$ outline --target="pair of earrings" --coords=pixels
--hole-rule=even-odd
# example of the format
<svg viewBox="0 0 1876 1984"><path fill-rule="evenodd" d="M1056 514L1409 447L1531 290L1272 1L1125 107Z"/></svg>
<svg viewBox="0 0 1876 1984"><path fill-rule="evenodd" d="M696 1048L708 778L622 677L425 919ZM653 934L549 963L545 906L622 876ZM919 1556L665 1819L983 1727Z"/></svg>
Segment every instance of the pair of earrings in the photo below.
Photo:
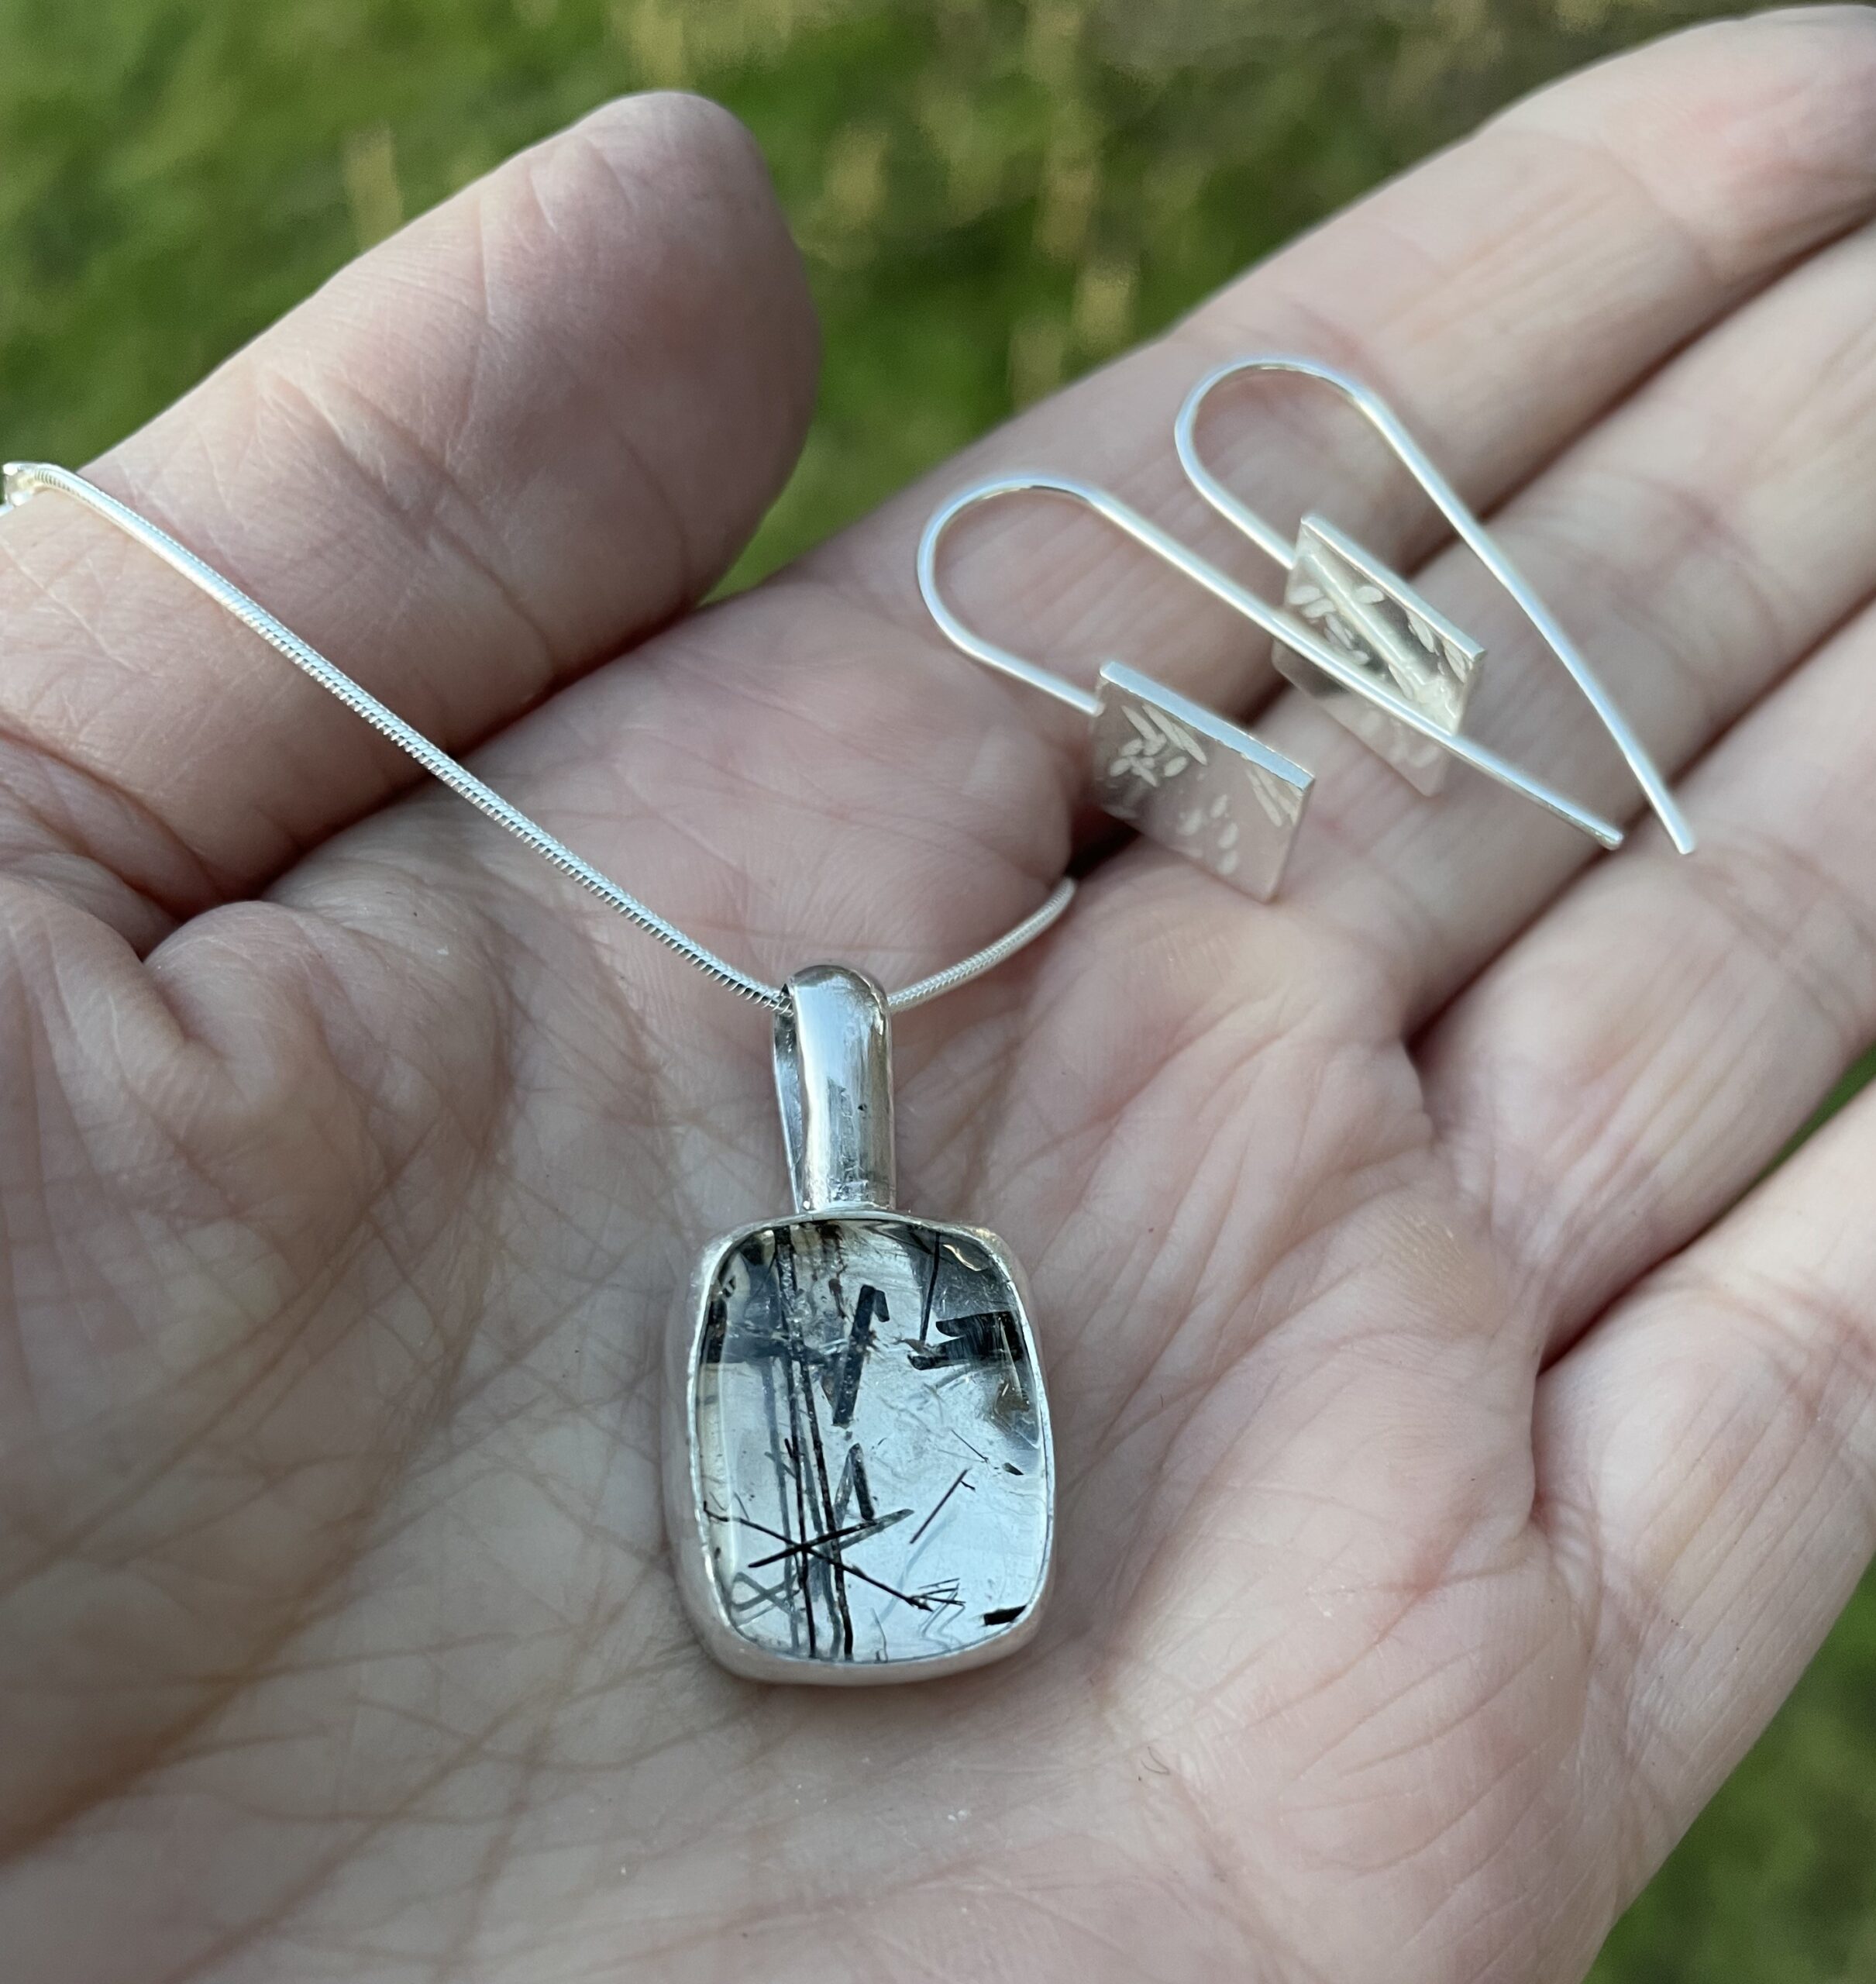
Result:
<svg viewBox="0 0 1876 1984"><path fill-rule="evenodd" d="M1105 811L1260 901L1278 890L1313 784L1311 773L1242 727L1121 661L1104 663L1093 693L975 633L951 609L938 582L938 552L948 529L963 512L993 500L1027 492L1054 494L1085 505L1272 636L1277 668L1426 796L1437 794L1455 759L1510 788L1613 849L1623 832L1466 735L1464 725L1485 650L1381 561L1320 515L1306 515L1293 543L1243 502L1203 463L1196 438L1199 416L1210 395L1227 381L1251 372L1297 374L1328 384L1365 415L1454 530L1503 586L1574 680L1616 743L1677 850L1692 852L1694 836L1661 775L1599 680L1542 600L1382 400L1358 381L1318 360L1272 353L1233 360L1206 374L1189 392L1174 424L1175 450L1187 477L1206 501L1286 571L1282 604L1269 604L1107 491L1069 477L1031 473L984 480L958 491L931 517L918 548L918 582L932 617L952 642L974 659L1079 710L1090 722L1093 796Z"/></svg>

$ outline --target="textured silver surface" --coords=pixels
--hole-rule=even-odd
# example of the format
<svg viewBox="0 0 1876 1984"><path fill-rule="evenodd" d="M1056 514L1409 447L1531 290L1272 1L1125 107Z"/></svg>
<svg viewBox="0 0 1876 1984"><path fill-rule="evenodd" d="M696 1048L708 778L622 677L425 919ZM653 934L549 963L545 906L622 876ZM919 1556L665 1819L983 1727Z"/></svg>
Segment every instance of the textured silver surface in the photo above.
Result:
<svg viewBox="0 0 1876 1984"><path fill-rule="evenodd" d="M1396 575L1320 518L1304 518L1285 588L1284 604L1365 677L1413 704L1448 736L1460 732L1484 650ZM1452 759L1434 740L1400 722L1382 707L1329 675L1296 649L1279 642L1274 657L1280 670L1426 795L1441 790Z"/></svg>
<svg viewBox="0 0 1876 1984"><path fill-rule="evenodd" d="M710 1648L728 1667L758 1679L886 1682L953 1670L1013 1651L1034 1628L1048 1580L1052 1531L1052 1462L1046 1405L1017 1270L993 1235L889 1214L773 1221L728 1237L703 1263L667 1455L687 1460L668 1480L674 1548L689 1610Z"/></svg>
<svg viewBox="0 0 1876 1984"><path fill-rule="evenodd" d="M1258 900L1268 900L1278 889L1313 782L1308 773L1239 727L1132 669L1111 661L1100 670L1092 735L1093 797L1107 811Z"/></svg>

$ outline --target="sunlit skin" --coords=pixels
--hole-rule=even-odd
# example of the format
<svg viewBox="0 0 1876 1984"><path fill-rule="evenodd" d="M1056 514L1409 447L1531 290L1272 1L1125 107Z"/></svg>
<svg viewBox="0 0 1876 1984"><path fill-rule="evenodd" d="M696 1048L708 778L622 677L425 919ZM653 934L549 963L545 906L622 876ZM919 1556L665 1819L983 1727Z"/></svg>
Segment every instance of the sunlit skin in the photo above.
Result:
<svg viewBox="0 0 1876 1984"><path fill-rule="evenodd" d="M800 274L753 148L723 113L676 98L621 103L512 164L371 254L95 470L592 858L706 941L766 977L835 957L901 984L977 946L1036 904L1080 839L1092 870L1067 921L1024 959L900 1025L902 1198L924 1215L993 1227L1029 1270L1061 1461L1060 1578L1043 1634L1008 1665L916 1689L835 1694L756 1687L713 1668L680 1618L663 1548L656 1427L662 1336L711 1236L787 1208L766 1019L566 886L406 763L133 546L51 494L0 522L0 1195L7 1330L0 1342L0 1943L9 1984L565 1984L566 1980L1568 1980L1771 1713L1849 1593L1874 1540L1876 1097L1755 1183L1876 1028L1876 16L1831 9L1696 31L1548 91L1249 274L1164 338L1044 405L775 580L686 619L785 477L810 413L816 342ZM977 622L1084 680L1111 653L1241 711L1319 778L1285 894L1266 908L1086 815L1079 719L946 650L918 607L912 549L931 505L966 475L1035 466L1094 478L1261 585L1272 575L1179 480L1169 422L1203 367L1260 346L1331 357L1387 394L1561 615L1671 772L1702 846L1675 857L1563 676L1467 560L1439 551L1423 583L1492 653L1479 734L1635 832L1614 858L1468 773L1428 802L1277 680L1241 622L1065 508L988 514L959 533L950 580ZM1307 387L1261 384L1220 396L1206 444L1234 487L1276 518L1314 507L1409 569L1434 541L1418 500Z"/></svg>

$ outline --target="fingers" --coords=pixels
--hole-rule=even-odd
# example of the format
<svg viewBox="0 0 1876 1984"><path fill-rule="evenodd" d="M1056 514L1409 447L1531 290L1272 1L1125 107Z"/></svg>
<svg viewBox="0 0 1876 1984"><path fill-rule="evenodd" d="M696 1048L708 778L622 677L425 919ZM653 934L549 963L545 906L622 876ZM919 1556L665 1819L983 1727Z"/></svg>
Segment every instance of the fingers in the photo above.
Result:
<svg viewBox="0 0 1876 1984"><path fill-rule="evenodd" d="M689 604L728 564L791 464L812 391L814 330L799 269L753 145L725 114L693 99L656 96L618 103L509 164L364 259L97 468L96 477L222 569L418 725L453 747L470 742ZM46 495L0 524L0 619L8 640L0 712L15 854L144 936L153 913L184 914L254 887L301 849L418 776L413 766L150 558L72 506Z"/></svg>
<svg viewBox="0 0 1876 1984"><path fill-rule="evenodd" d="M1169 445L1172 415L1190 381L1217 356L1255 348L1300 347L1334 358L1386 393L1473 501L1489 504L1520 483L1640 377L1790 260L1871 212L1876 173L1865 142L1876 40L1859 11L1712 27L1641 52L1544 93L1275 257L1165 339L1038 408L811 560L809 570L918 635L891 651L936 684L978 670L935 641L913 585L913 545L937 497L974 476L1041 467L1101 482L1259 585L1273 576L1185 484ZM1227 609L1065 504L1037 498L986 510L960 522L943 562L945 588L967 621L997 640L1086 681L1101 657L1119 654L1228 706L1255 704L1261 642ZM1257 384L1207 418L1207 456L1236 490L1280 525L1317 507L1388 555L1408 556L1431 526L1427 504L1376 450L1355 453L1358 424L1326 395ZM984 719L1029 724L1069 753L1067 777L1081 778L1079 721L1029 692L997 684ZM1327 757L1319 725L1304 762Z"/></svg>
<svg viewBox="0 0 1876 1984"><path fill-rule="evenodd" d="M1876 580L1876 518L1854 496L1876 432L1876 346L1868 335L1868 301L1876 280L1876 231L1866 229L1819 253L1713 329L1539 477L1493 521L1503 543L1595 658L1624 708L1671 767L1687 761L1864 598ZM1316 835L1299 850L1291 886L1299 900L1378 943L1410 1014L1436 1007L1497 950L1595 850L1514 796L1461 773L1439 803L1426 805L1345 734L1320 745ZM1633 782L1565 672L1520 636L1516 608L1458 555L1436 561L1428 588L1457 619L1501 651L1505 676L1481 687L1479 727L1499 747L1596 808L1633 818L1641 808ZM1268 712L1262 727L1280 749L1324 728L1294 695ZM1876 34L1871 36L1866 88L1876 109Z"/></svg>
<svg viewBox="0 0 1876 1984"><path fill-rule="evenodd" d="M1428 1042L1424 1059L1430 1104L1465 1179L1558 1347L1617 1292L1703 1228L1772 1160L1876 1031L1876 825L1867 802L1876 759L1876 611L1865 611L1778 694L1737 725L1686 784L1704 835L1699 853L1684 863L1651 848L1597 870L1457 1004Z"/></svg>
<svg viewBox="0 0 1876 1984"><path fill-rule="evenodd" d="M1876 1097L1854 1104L1712 1235L1664 1269L1544 1377L1539 1390L1540 1507L1554 1535L1576 1541L1583 1572L1601 1579L1596 1697L1611 1705L1605 1737L1633 1768L1641 1789L1640 1875L1661 1856L1792 1686L1876 1545L1876 1224L1868 1216L1867 1181L1876 1161Z"/></svg>

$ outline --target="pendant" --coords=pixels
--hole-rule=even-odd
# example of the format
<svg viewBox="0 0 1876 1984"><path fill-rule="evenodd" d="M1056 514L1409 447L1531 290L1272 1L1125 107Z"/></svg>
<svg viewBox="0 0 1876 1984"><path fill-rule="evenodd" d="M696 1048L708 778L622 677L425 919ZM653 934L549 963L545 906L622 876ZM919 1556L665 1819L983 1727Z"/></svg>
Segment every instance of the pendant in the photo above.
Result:
<svg viewBox="0 0 1876 1984"><path fill-rule="evenodd" d="M1053 1523L1053 1458L1048 1410L1021 1270L1000 1240L983 1229L913 1219L897 1212L889 1014L880 989L863 973L821 965L791 978L775 1027L775 1066L797 1213L733 1231L707 1249L694 1280L690 1311L672 1334L664 1439L667 1517L680 1593L704 1645L724 1666L753 1679L814 1683L886 1683L946 1675L1013 1653L1034 1634L1050 1579Z"/></svg>

